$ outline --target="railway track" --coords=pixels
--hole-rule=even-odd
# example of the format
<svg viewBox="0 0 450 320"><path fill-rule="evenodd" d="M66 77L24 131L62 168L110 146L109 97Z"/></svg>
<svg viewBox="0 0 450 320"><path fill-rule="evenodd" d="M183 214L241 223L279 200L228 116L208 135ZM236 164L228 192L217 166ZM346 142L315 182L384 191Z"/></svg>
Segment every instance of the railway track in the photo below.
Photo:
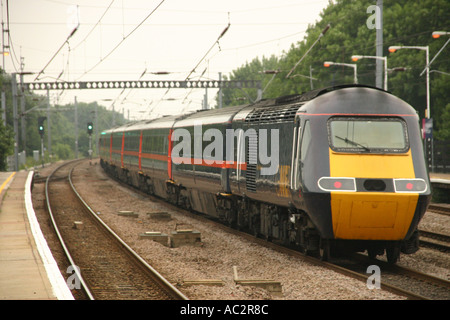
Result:
<svg viewBox="0 0 450 320"><path fill-rule="evenodd" d="M423 230L419 230L420 240L420 246L426 247L438 250L444 252L450 252L450 245L449 247L450 240L450 236L438 233Z"/></svg>
<svg viewBox="0 0 450 320"><path fill-rule="evenodd" d="M332 270L367 283L371 275L367 271L368 265L376 265L380 267L381 273L381 289L406 297L407 299L438 300L442 299L447 301L450 297L450 282L443 279L438 278L396 265L392 266L381 260L372 260L365 256L361 255L347 259L341 259L340 261L324 262L313 257L307 256L300 252L289 248L284 247L276 243L268 242L263 239L256 238L252 235L228 227L220 223L216 223L217 227L231 233L237 234L242 237L248 240L289 255ZM131 190L155 201L171 209L198 220L211 222L211 219L201 215L195 214L147 194L116 180L117 182Z"/></svg>
<svg viewBox="0 0 450 320"><path fill-rule="evenodd" d="M429 211L440 214L450 216L450 206L446 206L441 204L431 203L428 207L428 211Z"/></svg>
<svg viewBox="0 0 450 320"><path fill-rule="evenodd" d="M391 265L384 261L371 259L364 255L353 255L348 258L338 260L330 262L324 262L317 258L306 255L296 250L281 245L274 242L269 242L264 239L257 238L250 234L229 227L218 222L216 222L218 228L239 236L265 247L273 249L299 259L305 260L313 264L322 266L340 273L367 283L368 279L372 274L367 273L367 269L369 265L376 265L380 267L381 273L381 288L398 295L414 300L446 300L450 299L450 282L446 280L396 265ZM182 213L201 222L212 221L209 217L193 213L154 197L127 185L120 181L116 180L115 181L133 191L158 202L171 209Z"/></svg>
<svg viewBox="0 0 450 320"><path fill-rule="evenodd" d="M413 299L428 300L446 300L450 299L450 282L445 279L435 277L425 273L402 266L398 264L390 264L383 260L372 259L364 254L353 254L350 259L334 262L339 265L355 272L362 274L367 271L368 266L378 266L381 272L381 283L386 285L390 288L394 288L404 292L406 297Z"/></svg>
<svg viewBox="0 0 450 320"><path fill-rule="evenodd" d="M65 163L56 169L47 177L45 190L47 207L53 224L66 254L71 264L67 270L73 273L70 285L75 288L80 299L115 300L123 299L170 300L187 300L185 296L142 259L107 226L97 216L80 196L75 189L71 180L71 173L79 162L73 161Z"/></svg>
<svg viewBox="0 0 450 320"><path fill-rule="evenodd" d="M270 242L219 224L230 232L246 238L247 240L256 242L260 245L265 246L297 258L305 260L311 263L331 269L342 274L368 283L369 277L373 274L367 272L369 266L376 265L380 268L381 274L381 289L400 295L413 300L446 300L450 299L450 282L446 280L426 274L421 272L396 265L392 265L380 260L370 259L366 256L361 254L352 255L348 258L338 259L325 262L317 258L305 255L299 251L291 249L275 243Z"/></svg>
<svg viewBox="0 0 450 320"><path fill-rule="evenodd" d="M369 277L373 274L368 272L368 267L375 265L380 268L380 288L413 300L446 300L450 299L450 282L444 279L438 278L421 272L396 265L392 265L380 260L371 259L365 255L359 254L352 255L347 258L333 259L329 262L324 262L317 258L305 255L299 251L291 249L275 243L268 242L263 239L259 239L245 233L223 226L233 233L237 233L251 241L254 241L263 246L269 247L275 250L280 251L297 258L306 260L311 263L331 269L342 274L368 283Z"/></svg>

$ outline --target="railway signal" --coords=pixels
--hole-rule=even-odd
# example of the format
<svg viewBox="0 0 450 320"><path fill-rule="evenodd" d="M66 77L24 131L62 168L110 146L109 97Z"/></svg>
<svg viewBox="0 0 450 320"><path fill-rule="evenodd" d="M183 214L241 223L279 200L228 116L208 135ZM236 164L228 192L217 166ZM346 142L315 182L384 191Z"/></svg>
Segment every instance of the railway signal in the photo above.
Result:
<svg viewBox="0 0 450 320"><path fill-rule="evenodd" d="M38 131L41 136L41 138L44 134L44 125L43 123L46 119L46 117L39 117L38 120Z"/></svg>
<svg viewBox="0 0 450 320"><path fill-rule="evenodd" d="M43 141L44 137L44 121L47 120L47 117L38 117L38 131L41 137L41 155L42 167L44 167L44 145Z"/></svg>
<svg viewBox="0 0 450 320"><path fill-rule="evenodd" d="M87 131L89 135L89 151L88 149L89 154L89 158L92 159L92 138L93 128L93 124L92 122L88 122L87 125Z"/></svg>
<svg viewBox="0 0 450 320"><path fill-rule="evenodd" d="M90 136L93 132L93 124L92 122L88 122L87 127L87 131Z"/></svg>

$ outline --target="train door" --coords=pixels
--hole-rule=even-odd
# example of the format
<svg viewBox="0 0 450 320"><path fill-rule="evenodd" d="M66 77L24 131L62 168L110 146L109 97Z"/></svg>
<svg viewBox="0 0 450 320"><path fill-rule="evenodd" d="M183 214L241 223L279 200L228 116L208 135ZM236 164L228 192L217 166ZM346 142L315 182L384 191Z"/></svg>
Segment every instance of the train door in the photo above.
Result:
<svg viewBox="0 0 450 320"><path fill-rule="evenodd" d="M121 150L121 168L124 168L124 153L125 137L125 133L124 131L122 135Z"/></svg>
<svg viewBox="0 0 450 320"><path fill-rule="evenodd" d="M293 152L291 160L291 174L290 179L292 202L298 204L303 204L303 198L302 194L303 190L303 166L305 158L310 148L312 139L311 133L310 120L303 121L299 120L294 128L294 132L293 143L292 148Z"/></svg>
<svg viewBox="0 0 450 320"><path fill-rule="evenodd" d="M241 190L241 185L242 165L245 161L245 138L243 130L239 130L238 133L237 144L236 165L236 176L238 188L239 192L242 192L246 190Z"/></svg>
<svg viewBox="0 0 450 320"><path fill-rule="evenodd" d="M142 157L142 151L143 135L143 131L140 132L139 143L139 148L138 159L139 171L142 171L142 163L141 159Z"/></svg>
<svg viewBox="0 0 450 320"><path fill-rule="evenodd" d="M295 193L298 188L298 182L297 178L299 169L299 161L298 161L300 154L301 129L300 121L298 119L295 123L293 130L292 149L291 160L290 181L290 185L291 193ZM294 198L295 200L295 195Z"/></svg>
<svg viewBox="0 0 450 320"><path fill-rule="evenodd" d="M172 171L172 153L173 143L172 139L173 129L171 129L169 130L168 139L168 151L167 164L167 168L168 176L169 180L173 180Z"/></svg>

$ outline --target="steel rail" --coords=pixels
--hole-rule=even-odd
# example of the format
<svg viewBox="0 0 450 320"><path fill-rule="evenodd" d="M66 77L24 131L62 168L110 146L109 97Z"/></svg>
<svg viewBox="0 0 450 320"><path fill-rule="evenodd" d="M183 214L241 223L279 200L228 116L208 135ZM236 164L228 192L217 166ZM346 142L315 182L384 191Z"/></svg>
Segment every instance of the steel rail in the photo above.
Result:
<svg viewBox="0 0 450 320"><path fill-rule="evenodd" d="M428 209L431 212L440 214L450 216L450 207L446 206L443 206L439 204L429 204Z"/></svg>
<svg viewBox="0 0 450 320"><path fill-rule="evenodd" d="M70 253L60 232L56 222L52 211L50 202L48 188L49 190L49 182L55 172L59 170L63 167L80 160L76 160L72 161L63 163L62 165L54 169L49 175L46 180L45 189L45 193L46 203L49 215L52 222L53 227L65 254L69 261L72 266L74 266L74 271L81 285L83 290L86 294L90 300L95 300L95 299L87 284L83 278L76 265Z"/></svg>
<svg viewBox="0 0 450 320"><path fill-rule="evenodd" d="M309 256L297 250L272 242L256 237L253 235L246 232L235 229L207 217L203 215L195 214L183 208L170 203L162 199L131 187L122 181L112 178L116 182L134 192L140 194L169 208L177 211L199 221L215 223L218 228L222 230L239 236L247 240L265 247L278 251L310 263L316 265L321 266L358 280L367 282L370 275L363 274L344 267ZM385 282L381 281L381 289L385 290L394 294L400 295L412 300L429 300L428 298L403 289Z"/></svg>
<svg viewBox="0 0 450 320"><path fill-rule="evenodd" d="M153 279L169 293L174 299L181 300L188 300L188 298L180 291L166 279L156 270L150 265L141 257L125 242L105 223L99 218L95 211L91 209L89 205L84 200L78 192L75 187L72 180L72 173L74 168L72 168L69 175L69 182L73 191L81 202L91 215L103 228L107 230L110 235L117 240L126 251L128 253L143 266L145 270L151 273Z"/></svg>

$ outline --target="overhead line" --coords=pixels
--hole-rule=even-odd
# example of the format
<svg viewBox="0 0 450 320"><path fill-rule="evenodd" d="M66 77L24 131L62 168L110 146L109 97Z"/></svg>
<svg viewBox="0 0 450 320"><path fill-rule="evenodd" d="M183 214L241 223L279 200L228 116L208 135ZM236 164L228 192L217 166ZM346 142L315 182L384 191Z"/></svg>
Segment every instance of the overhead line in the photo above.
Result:
<svg viewBox="0 0 450 320"><path fill-rule="evenodd" d="M75 33L78 29L79 25L79 22L78 25L74 28L70 34L64 42L52 57L47 63L41 71L39 72L34 81L36 81L39 77L44 71L47 67L53 60L56 56L61 50L69 40Z"/></svg>
<svg viewBox="0 0 450 320"><path fill-rule="evenodd" d="M112 5L113 4L115 0L112 0L109 5L104 12L92 29L91 29L85 37L78 45L74 47L74 50L80 46L89 36L98 25L109 10Z"/></svg>
<svg viewBox="0 0 450 320"><path fill-rule="evenodd" d="M132 34L149 18L165 1L166 0L162 0L143 20L129 33L110 51L107 55L100 59L101 60L88 70L83 73L84 74L77 79L79 79L89 72L93 70L95 68L112 54L128 37Z"/></svg>
<svg viewBox="0 0 450 320"><path fill-rule="evenodd" d="M230 21L228 24L211 47L209 49L197 64L191 71L186 78L186 80L189 80L189 78L199 65L210 52L216 44L218 44L220 39L223 37L228 30L230 26Z"/></svg>

